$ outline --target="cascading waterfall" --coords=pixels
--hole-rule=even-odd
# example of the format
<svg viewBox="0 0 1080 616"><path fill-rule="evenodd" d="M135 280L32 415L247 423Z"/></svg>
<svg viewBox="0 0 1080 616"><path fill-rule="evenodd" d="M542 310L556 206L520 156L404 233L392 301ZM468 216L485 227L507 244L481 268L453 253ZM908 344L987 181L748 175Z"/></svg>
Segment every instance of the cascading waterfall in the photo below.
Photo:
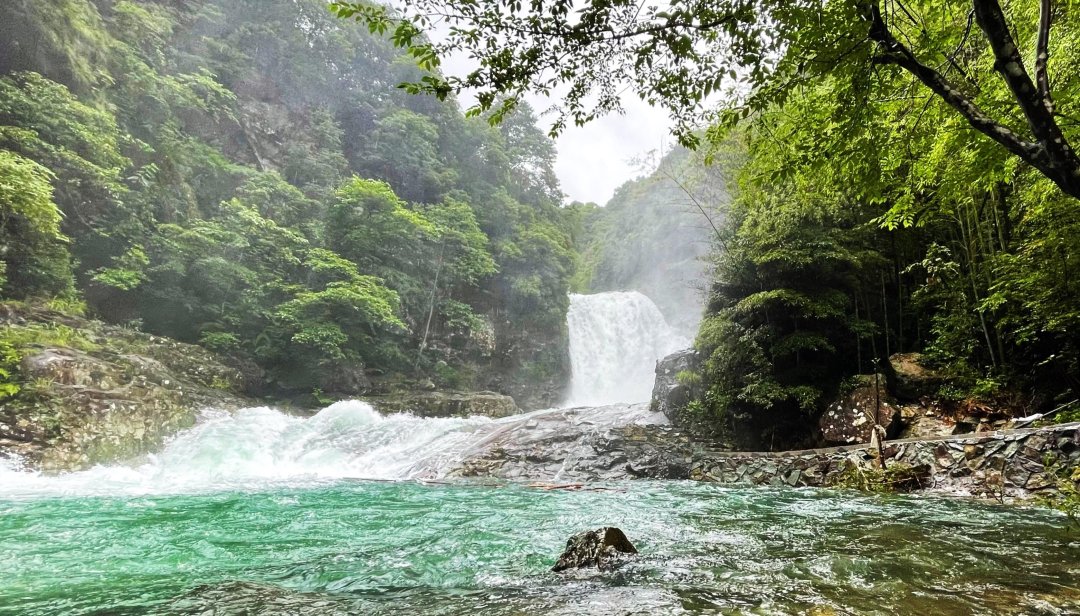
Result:
<svg viewBox="0 0 1080 616"><path fill-rule="evenodd" d="M568 405L590 406L626 402L641 402L649 399L654 381L655 361L689 344L672 330L655 304L643 294L631 291L580 295L572 294L568 318L573 379Z"/></svg>
<svg viewBox="0 0 1080 616"><path fill-rule="evenodd" d="M25 471L12 461L0 458L0 484L8 495L78 494L83 495L179 493L338 479L429 479L443 476L486 444L529 437L530 427L540 415L568 428L568 438L605 427L656 421L643 407L603 407L617 403L647 401L651 391L655 360L683 344L667 325L657 307L645 296L634 291L572 296L568 318L573 375L572 393L568 405L597 407L574 412L572 419L556 408L495 420L484 418L421 418L406 414L383 416L364 401L342 401L329 406L310 417L297 417L264 406L231 412L208 410L196 426L175 436L162 451L137 464L122 464L55 476ZM576 445L569 441L561 445L572 451Z"/></svg>
<svg viewBox="0 0 1080 616"><path fill-rule="evenodd" d="M497 423L488 418L421 418L406 414L382 416L364 401L343 401L328 406L309 418L298 417L265 407L246 408L234 412L208 411L196 426L177 435L161 452L136 465L99 466L85 471L55 476L23 471L10 461L0 461L0 483L7 494L77 494L81 495L178 493L253 487L261 485L340 479L405 479L420 475L437 476L445 465L458 461L459 451Z"/></svg>

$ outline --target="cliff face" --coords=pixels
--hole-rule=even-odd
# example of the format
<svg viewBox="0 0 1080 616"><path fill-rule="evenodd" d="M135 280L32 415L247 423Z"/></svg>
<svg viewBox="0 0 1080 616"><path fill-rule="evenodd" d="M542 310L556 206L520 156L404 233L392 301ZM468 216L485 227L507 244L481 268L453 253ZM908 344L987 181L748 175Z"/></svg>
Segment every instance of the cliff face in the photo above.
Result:
<svg viewBox="0 0 1080 616"><path fill-rule="evenodd" d="M50 471L76 470L119 459L134 457L157 450L169 436L194 423L200 408L234 408L252 404L242 393L258 385L259 373L197 346L52 311L11 304L0 304L0 341L19 359L7 382L19 391L0 400L0 457L16 456L31 466Z"/></svg>

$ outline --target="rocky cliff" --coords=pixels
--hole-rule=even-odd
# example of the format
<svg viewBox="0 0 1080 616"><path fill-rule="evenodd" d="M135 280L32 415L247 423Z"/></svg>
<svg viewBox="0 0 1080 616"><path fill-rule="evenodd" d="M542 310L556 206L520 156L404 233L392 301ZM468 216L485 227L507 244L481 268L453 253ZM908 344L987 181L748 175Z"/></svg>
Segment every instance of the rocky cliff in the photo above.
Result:
<svg viewBox="0 0 1080 616"><path fill-rule="evenodd" d="M155 451L172 434L193 424L199 410L207 407L232 408L251 404L244 394L259 379L258 372L192 345L41 308L11 303L0 304L0 344L9 349L7 382L15 392L0 398L0 457L16 456L29 465L46 470L74 470Z"/></svg>

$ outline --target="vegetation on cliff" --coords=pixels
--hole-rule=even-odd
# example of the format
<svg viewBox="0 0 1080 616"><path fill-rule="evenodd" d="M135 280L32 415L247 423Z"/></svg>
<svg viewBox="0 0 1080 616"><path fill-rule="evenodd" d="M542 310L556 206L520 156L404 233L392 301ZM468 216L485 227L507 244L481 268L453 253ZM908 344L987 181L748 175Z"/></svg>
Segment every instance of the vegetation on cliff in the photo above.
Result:
<svg viewBox="0 0 1080 616"><path fill-rule="evenodd" d="M393 31L399 44L432 57L465 52L478 59L471 73L414 84L413 89L444 95L467 87L481 90L473 113L508 108L499 96L528 90L569 92L555 104L552 132L620 108L621 82L647 101L669 109L683 144L706 144L719 149L734 140L747 144L747 162L738 174L739 195L724 227L708 313L696 343L704 361L692 410L719 428L746 423L752 446L806 443L812 439L814 418L851 375L868 372L895 352L919 350L951 380L939 396L1027 409L1073 402L1080 382L1079 297L1073 276L1080 253L1076 200L1080 195L1080 161L1073 148L1080 77L1077 13L1068 3L934 2L902 3L891 0L726 1L643 7L622 3L461 4L437 0L412 0L398 13L346 3L336 4L340 15ZM457 26L435 44L408 35L428 25L434 12Z"/></svg>
<svg viewBox="0 0 1080 616"><path fill-rule="evenodd" d="M567 373L564 317L574 254L552 165L555 151L524 105L497 128L427 98L409 96L392 86L430 74L388 41L338 21L317 1L18 0L0 10L0 298L84 298L91 315L257 361L269 374L269 385L295 390L358 393L374 378L430 380L445 387L490 387L518 396L523 406L551 403Z"/></svg>
<svg viewBox="0 0 1080 616"><path fill-rule="evenodd" d="M657 161L653 171L619 187L610 201L601 208L591 204L572 203L568 209L580 217L575 234L575 243L580 253L579 265L572 282L577 292L599 292L636 289L651 298L660 309L668 322L689 337L696 329L704 308L705 282L708 276L708 258L730 201L726 183L738 160L736 153L728 153L715 165L706 165L703 154L676 147Z"/></svg>

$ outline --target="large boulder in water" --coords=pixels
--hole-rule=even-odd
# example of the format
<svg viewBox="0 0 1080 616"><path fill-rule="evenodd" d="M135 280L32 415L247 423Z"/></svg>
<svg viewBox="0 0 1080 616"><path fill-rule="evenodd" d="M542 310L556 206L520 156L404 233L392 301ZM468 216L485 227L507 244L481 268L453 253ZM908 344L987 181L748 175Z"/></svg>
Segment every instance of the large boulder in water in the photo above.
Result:
<svg viewBox="0 0 1080 616"><path fill-rule="evenodd" d="M655 378L650 405L650 409L655 412L662 412L674 425L680 425L680 414L692 398L693 394L689 385L680 383L678 379L679 373L696 370L697 354L693 349L687 349L670 354L657 362L655 370Z"/></svg>
<svg viewBox="0 0 1080 616"><path fill-rule="evenodd" d="M887 393L885 376L880 375L858 375L853 388L829 405L818 423L825 441L837 444L857 444L870 442L875 425L880 425L893 433L899 428L900 416L900 408Z"/></svg>
<svg viewBox="0 0 1080 616"><path fill-rule="evenodd" d="M603 571L616 569L638 551L618 527L603 527L595 530L579 532L567 540L566 548L552 569L555 573L574 568L596 568Z"/></svg>

